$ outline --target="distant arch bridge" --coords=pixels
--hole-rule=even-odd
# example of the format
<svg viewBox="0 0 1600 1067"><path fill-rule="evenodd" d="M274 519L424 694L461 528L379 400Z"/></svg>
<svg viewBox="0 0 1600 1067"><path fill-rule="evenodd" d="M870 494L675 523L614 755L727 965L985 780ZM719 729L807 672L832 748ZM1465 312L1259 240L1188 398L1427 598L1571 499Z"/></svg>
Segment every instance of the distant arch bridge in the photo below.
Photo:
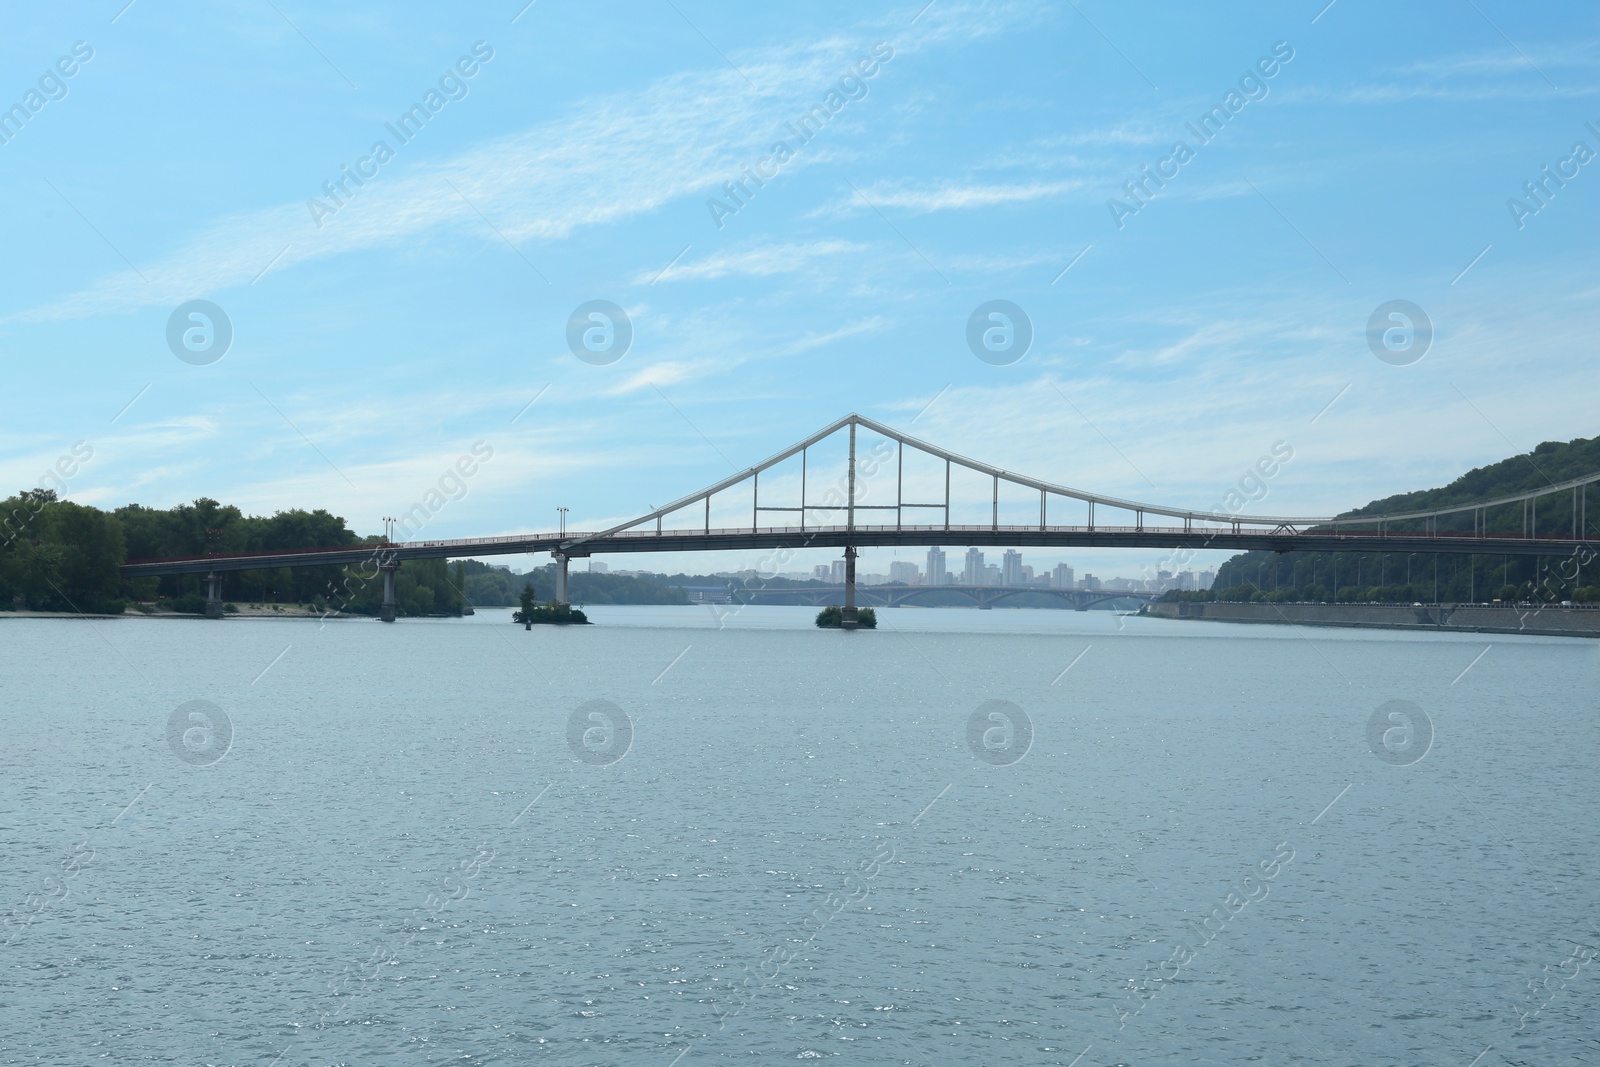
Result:
<svg viewBox="0 0 1600 1067"><path fill-rule="evenodd" d="M980 608L990 608L996 603L1018 595L1036 594L1062 601L1081 611L1107 602L1124 601L1147 603L1160 599L1161 593L1120 590L1088 590L1033 586L966 585L958 584L910 586L857 584L856 601L861 606L898 607L917 598L931 594L952 593L967 597ZM734 588L730 596L735 603L790 600L813 607L839 603L848 591L844 585L833 586L758 587Z"/></svg>

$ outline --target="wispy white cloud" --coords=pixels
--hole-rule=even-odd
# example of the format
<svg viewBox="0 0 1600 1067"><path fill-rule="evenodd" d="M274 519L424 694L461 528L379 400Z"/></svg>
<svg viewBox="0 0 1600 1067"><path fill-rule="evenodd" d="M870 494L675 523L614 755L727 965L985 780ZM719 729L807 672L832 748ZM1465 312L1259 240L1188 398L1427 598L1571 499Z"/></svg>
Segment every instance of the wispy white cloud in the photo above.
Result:
<svg viewBox="0 0 1600 1067"><path fill-rule="evenodd" d="M663 360L631 373L621 382L605 390L605 396L619 396L649 388L673 385L717 371L726 371L737 365L737 361L705 360L691 361Z"/></svg>
<svg viewBox="0 0 1600 1067"><path fill-rule="evenodd" d="M1552 96L1587 97L1600 93L1600 85L1594 81L1595 59L1600 53L1600 41L1580 40L1566 43L1532 43L1518 50L1505 47L1415 61L1380 71L1368 80L1337 85L1300 85L1284 89L1284 99L1293 102L1341 103L1369 105L1409 101L1462 102L1527 100L1548 101ZM1553 88L1549 78L1560 75Z"/></svg>
<svg viewBox="0 0 1600 1067"><path fill-rule="evenodd" d="M683 281L713 279L731 276L764 277L807 270L823 262L831 262L842 256L855 255L869 250L870 246L857 242L834 239L806 242L793 242L740 248L676 264L658 276L645 272L635 277L635 284L647 284L653 281Z"/></svg>
<svg viewBox="0 0 1600 1067"><path fill-rule="evenodd" d="M537 267L547 246L584 229L615 224L656 211L669 202L714 188L759 154L800 101L810 104L871 41L842 34L816 44L771 46L735 53L734 60L752 79L722 65L665 76L639 92L598 95L576 102L565 116L479 145L448 160L415 159L422 149L391 144L397 155L318 227L305 202L279 205L218 219L150 266L109 276L84 289L9 317L20 322L54 321L161 306L252 282L270 263L275 275L312 261L403 242L440 227L475 233L490 242L510 241ZM902 48L927 49L957 44L1039 16L1035 4L942 4L897 38ZM820 150L795 161L801 167L822 158ZM888 22L860 27L868 35Z"/></svg>
<svg viewBox="0 0 1600 1067"><path fill-rule="evenodd" d="M770 355L781 357L793 356L829 346L847 338L880 332L888 326L888 320L875 316L870 318L850 323L836 330L820 333L809 332L771 350Z"/></svg>
<svg viewBox="0 0 1600 1067"><path fill-rule="evenodd" d="M863 189L859 197L853 193L817 210L813 215L839 215L886 208L921 213L969 209L1030 202L1058 197L1088 187L1085 181L1072 179L1049 181L946 183L922 187L882 184Z"/></svg>
<svg viewBox="0 0 1600 1067"><path fill-rule="evenodd" d="M1591 69L1600 55L1600 40L1575 40L1570 42L1529 45L1520 53L1502 46L1489 50L1419 60L1397 66L1397 72L1418 74L1437 78L1507 74L1531 74L1530 61L1542 68L1578 67Z"/></svg>

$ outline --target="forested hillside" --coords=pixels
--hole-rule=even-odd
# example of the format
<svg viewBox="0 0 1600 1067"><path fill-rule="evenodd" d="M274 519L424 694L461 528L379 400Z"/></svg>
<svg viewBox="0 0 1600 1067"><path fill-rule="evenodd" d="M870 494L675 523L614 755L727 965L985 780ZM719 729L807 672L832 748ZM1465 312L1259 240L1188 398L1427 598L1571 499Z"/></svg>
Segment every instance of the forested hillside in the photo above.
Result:
<svg viewBox="0 0 1600 1067"><path fill-rule="evenodd" d="M1276 553L1259 551L1235 555L1220 567L1211 593L1179 594L1173 599L1319 601L1454 602L1558 598L1600 603L1600 560L1521 556L1414 553ZM1543 443L1532 451L1472 470L1443 487L1390 496L1344 514L1350 516L1402 513L1470 503L1512 495L1600 472L1599 437ZM1570 536L1574 521L1573 495L1568 490L1539 500L1533 516L1535 532L1544 537ZM1600 541L1600 484L1579 493L1577 519L1582 541ZM1521 534L1524 529L1523 507L1516 503L1489 510L1485 519L1488 534ZM1439 522L1439 530L1472 531L1473 516L1469 513ZM1420 528L1420 521L1390 525L1395 532Z"/></svg>

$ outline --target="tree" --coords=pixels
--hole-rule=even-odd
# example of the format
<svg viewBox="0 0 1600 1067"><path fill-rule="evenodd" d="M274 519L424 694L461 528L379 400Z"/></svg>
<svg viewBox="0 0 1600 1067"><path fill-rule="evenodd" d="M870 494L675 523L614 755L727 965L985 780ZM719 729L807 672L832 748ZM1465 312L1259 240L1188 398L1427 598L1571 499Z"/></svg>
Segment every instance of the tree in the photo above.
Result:
<svg viewBox="0 0 1600 1067"><path fill-rule="evenodd" d="M0 503L0 515L6 516L0 532L0 603L9 608L19 600L23 606L39 610L119 613L124 606L118 598L121 582L119 569L125 555L122 529L116 517L74 502L58 500L52 490L29 490Z"/></svg>

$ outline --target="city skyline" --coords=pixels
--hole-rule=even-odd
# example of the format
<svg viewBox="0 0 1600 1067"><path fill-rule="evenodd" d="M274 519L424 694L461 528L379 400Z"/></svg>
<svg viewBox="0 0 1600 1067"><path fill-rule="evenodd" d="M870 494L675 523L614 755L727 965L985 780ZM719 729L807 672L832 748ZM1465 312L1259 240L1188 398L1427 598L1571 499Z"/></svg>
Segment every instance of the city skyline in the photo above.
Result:
<svg viewBox="0 0 1600 1067"><path fill-rule="evenodd" d="M975 560L983 569L982 580L970 581L972 570L957 575L920 566L913 560L890 559L885 572L869 569L873 550L861 550L856 581L861 585L900 584L921 586L968 585L1070 589L1128 589L1132 591L1158 592L1173 589L1189 591L1209 589L1216 578L1216 569L1202 568L1173 571L1162 570L1148 576L1078 574L1071 565L1063 562L1042 571L1022 562L1021 552L1003 549L1003 557L1015 560L1015 570L1008 573L1004 566L987 563L983 549L967 548L964 560ZM844 582L844 561L840 559L814 565L807 570L789 569L773 572L758 569L667 571L656 568L610 568L616 574L670 575L676 573L705 574L759 581L773 577L797 580L822 580L836 585ZM930 562L936 552L941 565L945 557L942 545L927 549ZM929 580L938 572L944 580ZM607 569L603 563L596 568L599 573Z"/></svg>

